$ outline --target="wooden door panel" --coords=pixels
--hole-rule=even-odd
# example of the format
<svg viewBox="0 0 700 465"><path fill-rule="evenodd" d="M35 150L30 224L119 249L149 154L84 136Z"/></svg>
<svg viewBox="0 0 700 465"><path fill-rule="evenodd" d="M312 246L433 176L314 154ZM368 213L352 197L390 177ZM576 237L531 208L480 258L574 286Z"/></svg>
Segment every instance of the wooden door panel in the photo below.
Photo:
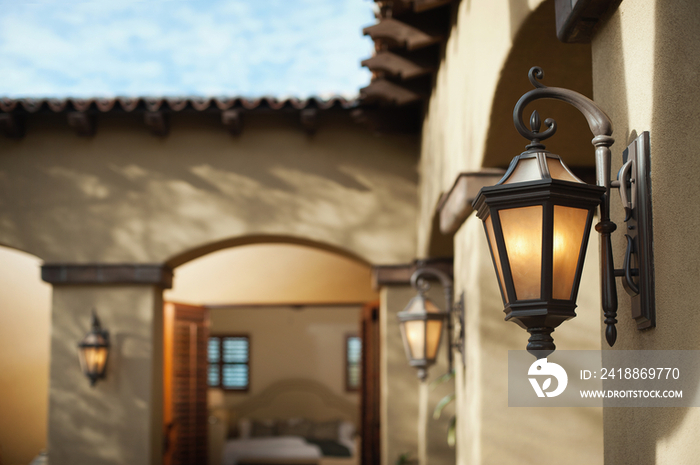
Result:
<svg viewBox="0 0 700 465"><path fill-rule="evenodd" d="M380 465L380 385L379 354L380 344L379 321L379 306L377 302L365 306L362 311L361 324L362 349L361 402L361 465Z"/></svg>
<svg viewBox="0 0 700 465"><path fill-rule="evenodd" d="M206 464L208 447L207 436L207 367L208 313L205 308L174 303L165 303L165 351L164 372L165 376L164 409L164 419L167 437L164 458L165 465L195 465Z"/></svg>

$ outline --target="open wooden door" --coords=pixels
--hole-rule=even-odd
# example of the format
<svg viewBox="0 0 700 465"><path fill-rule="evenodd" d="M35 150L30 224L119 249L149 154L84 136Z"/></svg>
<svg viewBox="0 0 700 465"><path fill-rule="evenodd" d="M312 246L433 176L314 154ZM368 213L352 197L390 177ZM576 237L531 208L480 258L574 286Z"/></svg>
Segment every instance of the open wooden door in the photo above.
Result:
<svg viewBox="0 0 700 465"><path fill-rule="evenodd" d="M208 440L207 433L208 426L207 389L207 350L209 327L208 311L203 307L166 302L164 306L164 426L165 430L164 465L203 465L207 463Z"/></svg>
<svg viewBox="0 0 700 465"><path fill-rule="evenodd" d="M361 417L361 465L380 465L380 383L379 354L380 348L379 305L376 301L363 307L361 319L362 354Z"/></svg>

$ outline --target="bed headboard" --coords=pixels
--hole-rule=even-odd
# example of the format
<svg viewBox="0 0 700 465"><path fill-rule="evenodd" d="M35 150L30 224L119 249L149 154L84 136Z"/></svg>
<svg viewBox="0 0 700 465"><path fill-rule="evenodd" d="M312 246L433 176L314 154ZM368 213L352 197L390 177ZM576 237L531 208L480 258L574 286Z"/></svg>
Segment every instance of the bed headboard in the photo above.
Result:
<svg viewBox="0 0 700 465"><path fill-rule="evenodd" d="M247 418L260 420L265 419L285 419L301 417L316 421L325 421L339 419L350 421L356 425L358 424L359 406L335 393L322 383L308 379L287 379L272 384L259 393L229 408L231 419Z"/></svg>

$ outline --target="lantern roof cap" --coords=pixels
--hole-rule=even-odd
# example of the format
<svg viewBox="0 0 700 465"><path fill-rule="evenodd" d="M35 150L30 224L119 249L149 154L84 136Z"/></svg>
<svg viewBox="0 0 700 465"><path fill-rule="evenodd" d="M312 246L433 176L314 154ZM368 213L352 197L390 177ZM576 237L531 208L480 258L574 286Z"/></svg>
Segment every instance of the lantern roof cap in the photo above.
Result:
<svg viewBox="0 0 700 465"><path fill-rule="evenodd" d="M514 158L504 176L496 185L512 184L516 183L534 181L554 179L583 184L586 184L572 172L564 163L559 156L545 150L539 149L534 149L522 153Z"/></svg>

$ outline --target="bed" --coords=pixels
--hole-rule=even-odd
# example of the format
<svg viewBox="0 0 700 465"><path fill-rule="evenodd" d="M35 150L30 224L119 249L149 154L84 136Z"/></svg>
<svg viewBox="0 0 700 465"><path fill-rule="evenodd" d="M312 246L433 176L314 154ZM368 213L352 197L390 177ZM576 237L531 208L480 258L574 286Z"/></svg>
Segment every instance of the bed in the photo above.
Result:
<svg viewBox="0 0 700 465"><path fill-rule="evenodd" d="M226 439L221 448L221 465L358 465L359 441L356 430L359 408L356 404L335 393L323 384L307 379L291 379L275 383L256 395L223 412L227 426Z"/></svg>

